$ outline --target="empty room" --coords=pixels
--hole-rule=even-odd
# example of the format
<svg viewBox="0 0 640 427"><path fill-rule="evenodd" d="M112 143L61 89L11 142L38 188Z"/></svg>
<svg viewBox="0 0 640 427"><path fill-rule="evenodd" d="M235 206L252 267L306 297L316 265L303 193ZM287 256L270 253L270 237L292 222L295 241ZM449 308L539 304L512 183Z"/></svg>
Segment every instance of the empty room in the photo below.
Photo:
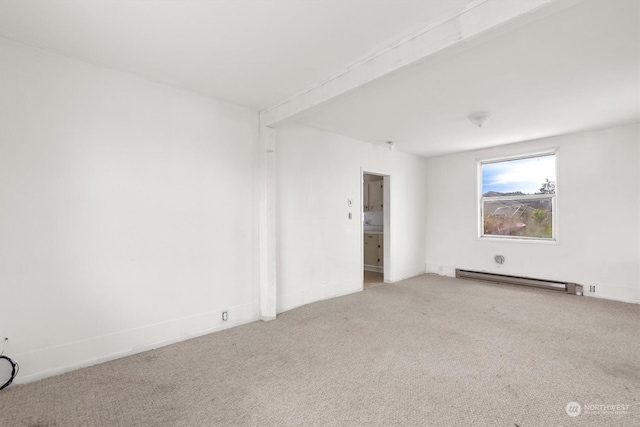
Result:
<svg viewBox="0 0 640 427"><path fill-rule="evenodd" d="M1 0L0 5L0 426L638 426L640 422L640 5L637 0L209 0Z"/></svg>

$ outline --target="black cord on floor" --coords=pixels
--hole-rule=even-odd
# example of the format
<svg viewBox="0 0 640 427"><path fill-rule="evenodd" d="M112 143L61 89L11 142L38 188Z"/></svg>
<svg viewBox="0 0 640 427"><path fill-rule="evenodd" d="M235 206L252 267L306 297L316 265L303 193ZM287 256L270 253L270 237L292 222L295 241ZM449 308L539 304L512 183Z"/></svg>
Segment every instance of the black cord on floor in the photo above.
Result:
<svg viewBox="0 0 640 427"><path fill-rule="evenodd" d="M8 361L11 364L12 368L12 372L9 380L1 386L0 385L0 390L4 389L10 385L17 375L19 371L19 365L12 359L8 357L1 354L0 355L0 359L4 359Z"/></svg>

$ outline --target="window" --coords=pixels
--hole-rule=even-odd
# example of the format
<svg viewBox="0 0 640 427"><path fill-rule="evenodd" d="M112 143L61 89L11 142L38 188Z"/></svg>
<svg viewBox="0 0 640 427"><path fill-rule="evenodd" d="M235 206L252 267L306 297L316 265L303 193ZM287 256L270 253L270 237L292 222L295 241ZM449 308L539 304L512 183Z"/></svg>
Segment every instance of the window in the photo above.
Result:
<svg viewBox="0 0 640 427"><path fill-rule="evenodd" d="M547 153L535 156L487 161L480 162L481 182L480 207L480 223L481 237L516 239L555 240L556 232L554 213L556 201L556 153Z"/></svg>

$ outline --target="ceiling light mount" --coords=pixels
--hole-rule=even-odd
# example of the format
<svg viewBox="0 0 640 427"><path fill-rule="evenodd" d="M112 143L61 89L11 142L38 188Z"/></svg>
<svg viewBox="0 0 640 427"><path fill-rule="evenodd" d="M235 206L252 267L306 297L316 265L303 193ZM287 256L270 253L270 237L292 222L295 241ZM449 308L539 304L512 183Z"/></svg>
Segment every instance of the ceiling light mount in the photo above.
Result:
<svg viewBox="0 0 640 427"><path fill-rule="evenodd" d="M475 112L469 115L468 118L471 122L472 123L480 128L489 121L489 120L492 116L492 112L483 111L479 111L481 112Z"/></svg>

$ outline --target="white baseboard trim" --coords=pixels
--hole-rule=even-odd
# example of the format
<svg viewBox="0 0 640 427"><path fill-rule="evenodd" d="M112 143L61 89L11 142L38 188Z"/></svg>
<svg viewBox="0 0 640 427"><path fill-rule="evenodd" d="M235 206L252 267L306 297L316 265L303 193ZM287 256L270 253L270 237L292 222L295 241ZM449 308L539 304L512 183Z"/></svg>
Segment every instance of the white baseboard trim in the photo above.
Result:
<svg viewBox="0 0 640 427"><path fill-rule="evenodd" d="M640 304L640 289L626 286L618 286L600 282L592 283L587 281L556 279L570 282L574 282L583 286L583 295L587 297L592 297L634 304ZM426 272L441 275L439 276L455 277L455 267L430 264L426 264ZM498 270L488 271L485 269L477 269L475 270L491 272L497 274L507 274ZM597 292L592 294L589 290L590 285L596 286Z"/></svg>
<svg viewBox="0 0 640 427"><path fill-rule="evenodd" d="M384 267L382 266L378 266L366 265L365 263L364 268L365 271L384 273Z"/></svg>
<svg viewBox="0 0 640 427"><path fill-rule="evenodd" d="M640 289L623 286L618 286L607 284L600 282L596 283L588 282L578 283L583 285L583 295L585 296L622 302L636 304L640 304ZM595 286L596 292L590 292L590 286Z"/></svg>
<svg viewBox="0 0 640 427"><path fill-rule="evenodd" d="M418 267L411 269L405 269L398 272L394 272L394 277L392 277L392 283L408 279L422 275L427 272L425 266L420 266L422 267Z"/></svg>
<svg viewBox="0 0 640 427"><path fill-rule="evenodd" d="M308 304L319 301L349 294L363 290L363 283L362 279L354 279L345 281L323 285L305 289L292 293L277 296L278 305L277 312L280 313Z"/></svg>
<svg viewBox="0 0 640 427"><path fill-rule="evenodd" d="M450 266L446 266L427 264L426 266L426 270L424 270L428 273L432 273L437 274L441 276L451 277L455 277L455 269L457 268Z"/></svg>
<svg viewBox="0 0 640 427"><path fill-rule="evenodd" d="M619 302L633 304L639 304L640 306L640 299L634 299L628 300L620 298L605 296L591 294L587 295L588 294L583 294L583 296L601 299Z"/></svg>
<svg viewBox="0 0 640 427"><path fill-rule="evenodd" d="M101 363L150 350L251 322L260 320L260 308L259 301L247 304L234 306L182 318L171 320L111 334L24 353L13 356L20 366L20 372L14 383L21 384L35 381ZM222 311L229 311L229 321L222 322Z"/></svg>

